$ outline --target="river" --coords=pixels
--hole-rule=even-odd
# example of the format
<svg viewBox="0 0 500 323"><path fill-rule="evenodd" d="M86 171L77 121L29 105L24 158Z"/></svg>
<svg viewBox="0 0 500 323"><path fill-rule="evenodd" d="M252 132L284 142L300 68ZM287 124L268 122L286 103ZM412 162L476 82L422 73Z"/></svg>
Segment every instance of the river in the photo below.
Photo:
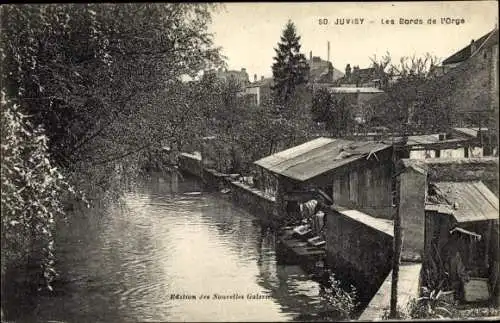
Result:
<svg viewBox="0 0 500 323"><path fill-rule="evenodd" d="M260 226L253 215L237 207L218 193L203 192L199 182L192 179L169 179L154 177L139 184L133 192L127 193L122 203L101 212L93 211L85 216L73 217L57 238L59 271L65 283L64 291L52 296L38 297L34 312L28 316L44 321L85 322L160 321L290 321L312 317L323 308L319 296L319 286L299 266L278 264L276 257L274 234ZM200 299L200 295L206 295L209 299ZM225 299L216 299L216 294Z"/></svg>

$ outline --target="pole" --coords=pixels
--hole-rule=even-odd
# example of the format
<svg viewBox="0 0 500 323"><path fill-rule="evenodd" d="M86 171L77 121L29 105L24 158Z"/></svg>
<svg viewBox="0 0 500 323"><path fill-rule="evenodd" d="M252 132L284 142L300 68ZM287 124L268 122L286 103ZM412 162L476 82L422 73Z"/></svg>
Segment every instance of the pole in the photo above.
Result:
<svg viewBox="0 0 500 323"><path fill-rule="evenodd" d="M393 251L392 275L390 308L390 318L394 319L397 318L397 306L399 273L401 257L403 234L401 226L401 216L399 211L400 197L400 176L397 174L396 165L398 159L397 152L403 150L405 147L408 139L407 126L405 125L402 141L399 145L393 142L393 153L392 157L393 161L393 174L392 179L394 182L395 195L393 204L394 210L394 228Z"/></svg>

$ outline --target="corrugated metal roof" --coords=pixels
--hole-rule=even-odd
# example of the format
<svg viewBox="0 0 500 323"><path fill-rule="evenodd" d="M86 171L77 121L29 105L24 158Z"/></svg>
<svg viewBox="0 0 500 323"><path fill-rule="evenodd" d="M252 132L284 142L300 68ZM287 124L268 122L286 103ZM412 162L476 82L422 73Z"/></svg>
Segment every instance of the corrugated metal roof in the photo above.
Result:
<svg viewBox="0 0 500 323"><path fill-rule="evenodd" d="M263 158L254 163L274 173L299 181L305 181L329 171L359 159L368 157L368 155L390 147L390 145L372 141L355 141L340 139L334 139L321 137L308 142Z"/></svg>
<svg viewBox="0 0 500 323"><path fill-rule="evenodd" d="M480 181L472 182L440 182L434 183L448 203L444 204L430 204L426 205L426 210L434 210L441 213L452 214L458 222L466 222L490 220L494 220L499 218L499 204L498 197L488 189L484 183ZM454 205L456 202L456 208Z"/></svg>

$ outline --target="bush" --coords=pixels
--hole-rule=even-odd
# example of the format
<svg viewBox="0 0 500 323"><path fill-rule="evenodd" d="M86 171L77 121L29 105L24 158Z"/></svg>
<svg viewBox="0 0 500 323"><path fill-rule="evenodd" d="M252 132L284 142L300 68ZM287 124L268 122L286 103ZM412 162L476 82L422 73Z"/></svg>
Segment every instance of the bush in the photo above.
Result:
<svg viewBox="0 0 500 323"><path fill-rule="evenodd" d="M320 294L326 303L326 312L329 313L329 316L334 319L351 319L354 311L358 304L357 299L357 292L354 286L350 285L349 290L343 289L340 281L336 279L334 274L330 274L329 279L329 286L325 287Z"/></svg>

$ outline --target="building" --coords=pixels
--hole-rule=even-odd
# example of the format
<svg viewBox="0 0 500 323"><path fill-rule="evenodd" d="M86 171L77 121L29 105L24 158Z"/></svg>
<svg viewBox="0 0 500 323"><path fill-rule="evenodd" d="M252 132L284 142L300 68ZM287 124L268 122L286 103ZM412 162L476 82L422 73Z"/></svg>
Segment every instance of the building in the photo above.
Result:
<svg viewBox="0 0 500 323"><path fill-rule="evenodd" d="M324 84L332 84L344 75L343 73L334 67L332 63L328 60L323 60L318 56L313 56L311 50L310 55L308 62L309 66L309 71L308 80L309 84L317 84L315 83Z"/></svg>
<svg viewBox="0 0 500 323"><path fill-rule="evenodd" d="M248 104L257 106L261 105L263 101L271 96L273 79L271 78L264 78L262 75L261 78L258 82L256 77L258 76L254 75L254 82L248 84L245 88L245 95Z"/></svg>
<svg viewBox="0 0 500 323"><path fill-rule="evenodd" d="M360 69L358 65L351 68L350 64L347 64L345 71L345 75L341 78L336 81L336 86L345 87L359 87L376 88L380 89L385 85L383 79L375 67L372 67Z"/></svg>
<svg viewBox="0 0 500 323"><path fill-rule="evenodd" d="M256 165L278 177L278 194L282 199L289 192L319 188L331 197L334 204L344 207L359 209L375 217L391 219L391 193L392 145L370 141L356 141L321 137L305 143L263 158L255 162ZM286 201L282 201L282 212L286 209Z"/></svg>
<svg viewBox="0 0 500 323"><path fill-rule="evenodd" d="M464 135L452 135L444 133L440 134L418 135L409 136L406 145L408 149L409 153L407 157L411 159L442 158L474 158L483 156L483 150L476 138L463 136Z"/></svg>
<svg viewBox="0 0 500 323"><path fill-rule="evenodd" d="M467 284L476 279L493 287L498 297L498 175L498 158L459 159L451 158L447 159L429 159L420 161L404 159L398 164L401 193L399 210L404 238L403 245L403 255L414 255L423 260L422 285L430 288L441 281L442 289L453 290L460 301L467 297L462 292L468 288ZM480 293L489 293L485 284Z"/></svg>
<svg viewBox="0 0 500 323"><path fill-rule="evenodd" d="M487 128L476 128L478 127L462 128L456 127L451 129L453 134L464 137L469 138L474 142L474 147L471 148L476 152L468 155L470 156L498 156L498 147L495 143L494 139L498 134Z"/></svg>
<svg viewBox="0 0 500 323"><path fill-rule="evenodd" d="M325 138L321 137L297 146L260 159L254 163L277 177L278 187L276 198L278 213L281 218L290 216L288 206L311 197L306 194L300 199L298 192L308 192L312 190L318 190L328 195L334 204L324 210L325 236L328 266L341 278L354 283L364 298L369 299L376 291L389 272L391 263L393 226L392 219L392 146L375 142Z"/></svg>
<svg viewBox="0 0 500 323"><path fill-rule="evenodd" d="M497 129L499 103L498 80L498 28L496 28L443 61L442 73L436 73L435 81L442 90L443 94L443 101L448 100L449 104L453 109L452 113L454 127L474 127L489 128L493 130ZM498 136L495 143L498 145Z"/></svg>
<svg viewBox="0 0 500 323"><path fill-rule="evenodd" d="M239 71L234 70L230 70L219 68L215 73L215 74L218 79L226 81L231 80L235 81L242 89L250 83L249 78L249 76L246 70L246 68L243 68Z"/></svg>
<svg viewBox="0 0 500 323"><path fill-rule="evenodd" d="M473 56L478 54L478 51L482 49L486 41L491 37L495 37L495 30L494 30L487 33L481 37L476 40L471 40L470 44L459 50L447 58L443 60L441 64L432 67L431 72L433 75L438 76L442 75L446 73L452 69L458 66L469 59Z"/></svg>

